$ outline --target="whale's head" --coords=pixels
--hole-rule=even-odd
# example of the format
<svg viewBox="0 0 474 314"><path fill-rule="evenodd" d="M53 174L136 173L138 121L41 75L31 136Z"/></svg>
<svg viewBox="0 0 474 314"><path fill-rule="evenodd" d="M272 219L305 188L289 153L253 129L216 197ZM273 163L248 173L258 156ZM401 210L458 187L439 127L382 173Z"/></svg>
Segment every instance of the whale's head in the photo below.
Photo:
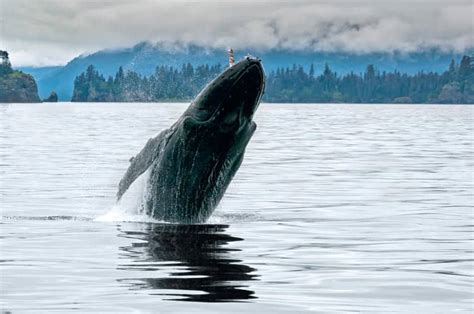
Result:
<svg viewBox="0 0 474 314"><path fill-rule="evenodd" d="M186 112L185 115L195 123L200 124L206 124L211 127L220 132L238 132L239 129L250 126L255 130L255 125L252 121L253 116L259 104L264 91L265 79L263 68L259 59L252 57L247 57L229 68L211 82L200 92Z"/></svg>

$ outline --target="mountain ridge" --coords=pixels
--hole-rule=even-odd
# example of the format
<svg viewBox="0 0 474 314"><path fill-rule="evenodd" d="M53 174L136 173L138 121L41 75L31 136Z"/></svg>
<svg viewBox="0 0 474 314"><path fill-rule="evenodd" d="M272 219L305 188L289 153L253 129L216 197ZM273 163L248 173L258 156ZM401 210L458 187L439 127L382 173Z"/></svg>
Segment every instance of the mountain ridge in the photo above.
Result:
<svg viewBox="0 0 474 314"><path fill-rule="evenodd" d="M190 63L195 66L205 64L214 65L227 63L227 56L225 51L192 45L171 47L145 42L141 42L130 48L100 50L92 54L78 56L63 66L43 67L19 67L19 69L34 76L38 84L39 95L43 98L47 97L52 90L56 91L61 101L70 101L73 91L73 82L76 76L85 71L90 64L104 75L114 75L121 65L125 71L132 70L143 75L149 75L154 73L156 66L165 65L179 68L184 64ZM356 54L336 52L319 52L300 50L293 50L273 49L275 50L260 51L256 50L251 53L262 59L267 73L282 67L288 67L294 64L302 64L307 70L313 63L317 73L321 73L327 62L335 72L342 74L351 72L360 73L364 71L368 64L373 64L379 71L399 71L413 74L420 71L431 72L441 72L445 70L451 59L459 60L463 54L459 53L432 50L413 53L382 53ZM244 50L235 50L236 60L243 57L250 51Z"/></svg>

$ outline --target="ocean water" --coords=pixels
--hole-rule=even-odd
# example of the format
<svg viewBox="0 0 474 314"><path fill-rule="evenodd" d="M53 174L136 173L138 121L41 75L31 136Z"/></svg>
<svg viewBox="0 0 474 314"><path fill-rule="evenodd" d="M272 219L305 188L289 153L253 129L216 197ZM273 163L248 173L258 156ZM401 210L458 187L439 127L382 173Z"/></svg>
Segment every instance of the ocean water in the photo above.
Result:
<svg viewBox="0 0 474 314"><path fill-rule="evenodd" d="M55 104L0 104L0 111L0 307L4 312L23 313L277 313L387 312L428 313L472 312L474 292L473 231L474 107L458 105L350 105L262 104L255 118L258 128L247 150L244 161L220 205L208 222L201 225L174 225L157 222L136 212L136 201L144 185L138 181L122 204L115 204L117 185L128 165L128 160L140 150L148 139L173 123L186 108L187 104L101 104L59 103Z"/></svg>

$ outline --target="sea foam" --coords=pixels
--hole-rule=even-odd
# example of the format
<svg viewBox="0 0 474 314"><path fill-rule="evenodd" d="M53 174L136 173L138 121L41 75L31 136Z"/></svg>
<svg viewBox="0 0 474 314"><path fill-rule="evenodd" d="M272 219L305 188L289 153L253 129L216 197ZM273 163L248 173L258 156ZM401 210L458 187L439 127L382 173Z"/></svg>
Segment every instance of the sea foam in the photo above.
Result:
<svg viewBox="0 0 474 314"><path fill-rule="evenodd" d="M148 169L133 182L125 193L118 202L111 207L106 213L97 217L94 221L111 222L162 222L147 216L144 206L148 190L148 181L150 170Z"/></svg>

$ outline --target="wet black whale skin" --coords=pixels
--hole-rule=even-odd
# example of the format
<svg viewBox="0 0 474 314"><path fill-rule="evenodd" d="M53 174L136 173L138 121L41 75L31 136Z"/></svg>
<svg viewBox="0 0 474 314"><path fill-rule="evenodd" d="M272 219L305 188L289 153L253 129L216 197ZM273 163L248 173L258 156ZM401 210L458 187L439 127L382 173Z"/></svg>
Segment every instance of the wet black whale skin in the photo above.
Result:
<svg viewBox="0 0 474 314"><path fill-rule="evenodd" d="M244 156L245 149L256 128L253 116L259 104L265 85L265 76L260 60L248 57L226 70L203 89L177 122L154 138L150 139L138 155L131 159L131 163L126 173L120 182L117 196L119 200L135 179L148 170L148 178L146 195L143 205L149 215L160 220L176 223L201 223L206 221L219 203L233 177L239 168Z"/></svg>

